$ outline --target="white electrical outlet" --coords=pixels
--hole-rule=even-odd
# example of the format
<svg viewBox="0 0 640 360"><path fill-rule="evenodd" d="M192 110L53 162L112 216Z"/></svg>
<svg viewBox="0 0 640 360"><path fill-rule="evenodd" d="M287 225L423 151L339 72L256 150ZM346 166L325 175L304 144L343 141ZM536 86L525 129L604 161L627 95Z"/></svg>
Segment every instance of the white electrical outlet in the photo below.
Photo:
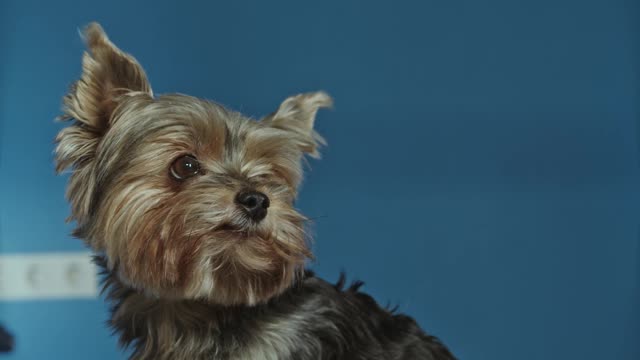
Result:
<svg viewBox="0 0 640 360"><path fill-rule="evenodd" d="M62 299L83 298L96 298L98 294L98 283L96 266L92 263L90 254L84 252L76 253L52 253L0 255L0 301L5 300Z"/></svg>

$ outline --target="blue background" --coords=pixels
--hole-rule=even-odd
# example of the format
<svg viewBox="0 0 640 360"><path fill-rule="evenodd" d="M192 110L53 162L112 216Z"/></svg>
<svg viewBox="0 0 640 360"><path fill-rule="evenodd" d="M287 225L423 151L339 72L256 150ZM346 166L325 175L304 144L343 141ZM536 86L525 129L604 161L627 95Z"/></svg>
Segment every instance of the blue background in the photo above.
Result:
<svg viewBox="0 0 640 360"><path fill-rule="evenodd" d="M52 139L61 126L53 121L68 85L79 76L82 43L76 30L92 20L100 21L116 44L135 55L146 68L156 93L181 92L214 99L255 117L272 111L287 95L322 88L335 96L335 111L320 113L317 128L330 141L322 161L313 161L298 207L315 219L317 272L333 281L341 269L367 282L366 288L382 303L389 301L416 317L424 328L442 338L461 359L640 359L639 125L640 83L640 3L632 0L563 0L297 1L54 1L7 0L0 2L0 249L3 253L84 250L80 242L69 237L70 226L63 223L68 211L63 195L66 178L53 176ZM0 320L17 333L18 350L6 359L115 359L124 357L103 325L106 315L102 301L0 302Z"/></svg>

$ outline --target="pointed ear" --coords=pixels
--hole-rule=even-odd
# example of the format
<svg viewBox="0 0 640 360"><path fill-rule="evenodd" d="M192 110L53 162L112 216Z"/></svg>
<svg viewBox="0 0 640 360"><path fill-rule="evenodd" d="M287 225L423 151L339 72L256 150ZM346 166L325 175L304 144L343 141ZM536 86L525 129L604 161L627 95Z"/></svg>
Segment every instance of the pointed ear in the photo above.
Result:
<svg viewBox="0 0 640 360"><path fill-rule="evenodd" d="M272 127L284 130L290 131L299 145L302 151L309 154L314 157L318 157L319 155L317 148L325 143L321 136L315 132L314 127L315 118L318 109L331 107L333 102L330 96L323 92L315 92L296 95L288 98L282 103L277 111L263 120Z"/></svg>
<svg viewBox="0 0 640 360"><path fill-rule="evenodd" d="M63 100L63 114L58 119L63 120L74 120L73 124L60 131L56 138L56 169L58 173L70 168L73 169L67 190L67 195L72 205L72 214L69 220L84 221L89 213L91 194L95 186L93 175L96 151L103 136L109 127L113 112L126 95L141 94L151 97L152 92L143 69L133 57L123 52L110 42L100 25L93 23L86 28L83 34L88 50L83 57L83 70L80 80L75 83Z"/></svg>
<svg viewBox="0 0 640 360"><path fill-rule="evenodd" d="M92 23L84 30L83 34L88 50L83 56L81 79L73 85L70 92L64 99L64 115L60 118L65 119L72 118L98 132L104 132L108 127L110 119L122 95L132 92L143 92L152 96L152 91L144 71L135 58L117 48L108 38L101 26L96 23Z"/></svg>

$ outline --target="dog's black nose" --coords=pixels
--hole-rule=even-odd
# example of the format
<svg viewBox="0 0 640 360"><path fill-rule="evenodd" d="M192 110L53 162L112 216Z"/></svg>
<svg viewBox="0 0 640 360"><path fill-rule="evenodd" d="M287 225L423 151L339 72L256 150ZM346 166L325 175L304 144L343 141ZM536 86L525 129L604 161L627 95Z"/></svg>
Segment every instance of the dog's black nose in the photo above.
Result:
<svg viewBox="0 0 640 360"><path fill-rule="evenodd" d="M267 214L267 210L270 204L269 198L265 194L261 192L255 191L240 191L237 195L235 200L246 212L252 219L256 221L260 221L264 219Z"/></svg>

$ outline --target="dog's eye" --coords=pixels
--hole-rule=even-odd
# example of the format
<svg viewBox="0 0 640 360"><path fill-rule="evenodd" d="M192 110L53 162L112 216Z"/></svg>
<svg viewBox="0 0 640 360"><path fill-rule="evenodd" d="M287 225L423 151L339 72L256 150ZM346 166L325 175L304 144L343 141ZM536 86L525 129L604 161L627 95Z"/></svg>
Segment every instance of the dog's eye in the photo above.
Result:
<svg viewBox="0 0 640 360"><path fill-rule="evenodd" d="M174 179L179 180L184 180L188 178L198 174L200 171L200 165L197 159L191 155L185 155L175 159L170 168L170 174Z"/></svg>

